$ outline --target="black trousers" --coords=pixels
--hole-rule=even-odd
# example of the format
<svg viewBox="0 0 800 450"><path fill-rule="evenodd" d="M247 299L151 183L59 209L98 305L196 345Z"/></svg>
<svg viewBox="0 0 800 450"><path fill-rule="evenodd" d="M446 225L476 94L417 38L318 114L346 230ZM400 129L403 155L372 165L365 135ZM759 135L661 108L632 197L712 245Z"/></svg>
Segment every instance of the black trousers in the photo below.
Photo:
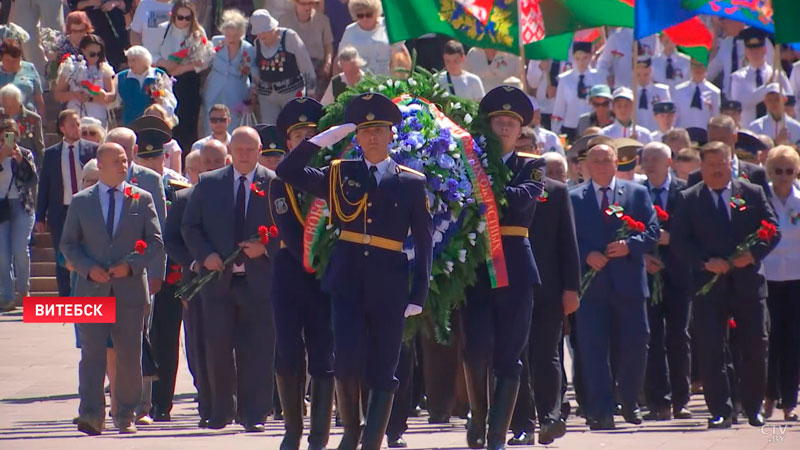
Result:
<svg viewBox="0 0 800 450"><path fill-rule="evenodd" d="M386 432L386 436L390 439L397 439L408 429L407 421L411 407L412 396L413 392L413 382L414 364L416 357L416 351L415 338L408 342L404 342L401 347L398 364L395 372L395 376L399 382L394 398L390 416Z"/></svg>
<svg viewBox="0 0 800 450"><path fill-rule="evenodd" d="M687 290L674 287L671 283L665 282L661 303L653 306L648 299L647 311L650 330L650 336L645 383L645 394L648 406L651 410L672 407L682 407L688 405L691 373L691 359L690 340L688 329L690 302L690 295Z"/></svg>
<svg viewBox="0 0 800 450"><path fill-rule="evenodd" d="M572 359L573 367L572 381L576 399L578 406L584 405L585 388L583 382L582 367L580 355L580 349L578 343L578 334L575 313L573 313L566 317L569 324L569 344L573 351ZM561 380L565 379L565 372ZM565 371L565 370L562 364L562 370Z"/></svg>
<svg viewBox="0 0 800 450"><path fill-rule="evenodd" d="M769 311L770 323L768 367L766 398L779 400L779 408L793 408L797 406L798 386L800 375L800 280L768 282L768 294L767 303Z"/></svg>
<svg viewBox="0 0 800 450"><path fill-rule="evenodd" d="M201 83L200 76L194 71L190 71L176 77L176 81L173 86L173 91L178 103L176 112L179 122L173 130L173 137L184 151L184 157L198 137L198 124L200 111L202 102L202 97L197 93L201 92Z"/></svg>
<svg viewBox="0 0 800 450"><path fill-rule="evenodd" d="M179 298L175 297L176 286L164 283L161 290L155 295L152 326L150 330L150 338L155 361L159 369L159 375L158 380L152 383L152 401L153 405L152 414L156 415L169 413L172 409L178 365L180 341L180 332L183 313L183 305Z"/></svg>
<svg viewBox="0 0 800 450"><path fill-rule="evenodd" d="M534 406L534 391L531 385L531 369L529 361L529 351L525 348L520 358L523 368L520 377L520 385L514 409L510 426L512 433L516 436L522 432L531 433L535 432L536 409Z"/></svg>
<svg viewBox="0 0 800 450"><path fill-rule="evenodd" d="M543 292L539 288L535 288L532 322L528 347L531 384L533 389L533 396L540 423L547 419L555 421L561 417L562 389L562 339L564 320L563 307L561 298L548 295Z"/></svg>
<svg viewBox="0 0 800 450"><path fill-rule="evenodd" d="M425 392L427 409L431 417L443 418L450 417L456 404L456 393L459 364L459 350L461 346L460 329L460 310L455 310L451 317L451 342L447 345L436 342L432 327L429 329L429 333L420 333L419 339L421 342Z"/></svg>

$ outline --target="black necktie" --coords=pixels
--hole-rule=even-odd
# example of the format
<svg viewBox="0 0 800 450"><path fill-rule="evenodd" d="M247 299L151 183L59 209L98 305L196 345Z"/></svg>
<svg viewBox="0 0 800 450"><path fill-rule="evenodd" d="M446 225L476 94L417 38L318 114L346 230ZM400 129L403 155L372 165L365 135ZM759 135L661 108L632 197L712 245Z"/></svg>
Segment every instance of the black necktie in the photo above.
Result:
<svg viewBox="0 0 800 450"><path fill-rule="evenodd" d="M763 101L756 104L756 118L761 117L765 115L767 111ZM756 88L757 88L763 85L763 79L761 70L760 68L756 70L755 74L755 78Z"/></svg>
<svg viewBox="0 0 800 450"><path fill-rule="evenodd" d="M550 85L557 88L558 82L558 76L560 72L560 61L553 60L550 66L549 75Z"/></svg>
<svg viewBox="0 0 800 450"><path fill-rule="evenodd" d="M718 197L717 202L717 212L720 218L724 220L722 221L727 224L730 222L730 218L728 214L728 202L723 196L725 188L721 189L714 189L714 192L716 192Z"/></svg>
<svg viewBox="0 0 800 450"><path fill-rule="evenodd" d="M586 91L586 87L584 81L585 75L581 74L579 77L577 88L578 94L578 98L583 99L585 99L587 94Z"/></svg>
<svg viewBox="0 0 800 450"><path fill-rule="evenodd" d="M697 85L693 95L691 104L691 108L694 108L702 110L701 93L699 87L699 85Z"/></svg>
<svg viewBox="0 0 800 450"><path fill-rule="evenodd" d="M666 190L662 187L656 187L658 188L653 188L653 195L654 193L653 202L654 206L657 206L663 209L664 207L661 197L661 194Z"/></svg>
<svg viewBox="0 0 800 450"><path fill-rule="evenodd" d="M755 81L756 85L755 87L757 88L763 85L763 79L762 75L761 70L760 68L757 68L755 72Z"/></svg>
<svg viewBox="0 0 800 450"><path fill-rule="evenodd" d="M78 188L76 170L74 160L74 145L69 145L68 148L69 165L71 186L72 192L72 196L78 192Z"/></svg>
<svg viewBox="0 0 800 450"><path fill-rule="evenodd" d="M240 176L238 188L236 196L235 215L234 242L234 247L238 248L239 243L244 240L244 226L246 211L246 176ZM241 264L244 260L244 256L241 252L234 262L237 264Z"/></svg>
<svg viewBox="0 0 800 450"><path fill-rule="evenodd" d="M369 167L370 180L369 178L369 192L373 192L376 189L378 185L376 176L378 171L378 170L377 166L373 165Z"/></svg>
<svg viewBox="0 0 800 450"><path fill-rule="evenodd" d="M641 91L638 108L641 109L648 109L648 104L646 88L642 88Z"/></svg>
<svg viewBox="0 0 800 450"><path fill-rule="evenodd" d="M675 71L671 57L667 58L666 77L669 80L674 80L676 75Z"/></svg>
<svg viewBox="0 0 800 450"><path fill-rule="evenodd" d="M732 39L731 63L731 74L739 69L739 60L738 53L737 42L736 38Z"/></svg>
<svg viewBox="0 0 800 450"><path fill-rule="evenodd" d="M107 191L109 198L108 208L106 222L106 228L109 236L112 240L114 236L114 222L116 205L115 204L115 198L116 188L109 188Z"/></svg>

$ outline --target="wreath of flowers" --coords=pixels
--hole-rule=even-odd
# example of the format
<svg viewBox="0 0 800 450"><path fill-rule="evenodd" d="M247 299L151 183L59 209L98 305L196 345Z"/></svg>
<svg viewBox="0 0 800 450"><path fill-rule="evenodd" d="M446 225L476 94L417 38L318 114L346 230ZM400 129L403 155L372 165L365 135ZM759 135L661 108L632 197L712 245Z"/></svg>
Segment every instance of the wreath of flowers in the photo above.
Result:
<svg viewBox="0 0 800 450"><path fill-rule="evenodd" d="M476 271L486 259L489 243L482 236L487 225L484 217L485 206L475 200L476 191L468 175L468 163L460 140L434 116L437 109L470 134L474 151L489 179L499 211L506 204L504 189L511 177L511 172L502 162L499 142L489 131L488 117L479 113L476 102L451 95L446 88L438 84L436 75L415 65L415 57L407 79L368 76L341 94L336 101L326 107L326 113L319 123L321 130L343 122L345 107L353 97L366 92L379 92L393 99L404 96L402 100L396 100L403 115L402 123L393 129L396 137L390 146L390 156L398 163L425 174L427 181L428 204L434 221L434 252L429 292L423 315L407 319L405 335L408 339L421 329L426 332L432 329L438 342L449 342L451 312L463 302L466 288L476 283ZM360 158L362 153L353 135L352 139L345 139L332 147L323 148L310 163L316 167L330 165L330 160ZM316 236L312 264L318 276L323 273L338 235L336 224L325 226L324 231ZM413 242L410 238L403 246L409 261L414 259ZM300 206L305 215L309 210L314 198L305 196ZM322 215L331 214L326 209Z"/></svg>

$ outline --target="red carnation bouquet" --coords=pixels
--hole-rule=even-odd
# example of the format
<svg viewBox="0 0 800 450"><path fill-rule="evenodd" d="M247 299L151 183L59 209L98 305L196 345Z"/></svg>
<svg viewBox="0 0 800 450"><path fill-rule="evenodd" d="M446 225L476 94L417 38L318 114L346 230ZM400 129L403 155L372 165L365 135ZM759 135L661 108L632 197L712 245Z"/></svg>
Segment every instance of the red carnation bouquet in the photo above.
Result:
<svg viewBox="0 0 800 450"><path fill-rule="evenodd" d="M744 241L737 246L733 254L727 260L730 264L737 258L750 250L754 246L760 242L768 242L772 240L777 233L777 227L766 220L762 220L760 226L757 230L746 237ZM713 278L702 287L695 295L702 296L708 294L713 286L720 278L720 274L715 274Z"/></svg>
<svg viewBox="0 0 800 450"><path fill-rule="evenodd" d="M195 297L201 291L203 286L212 280L214 276L221 277L224 270L219 272L212 271L201 277L197 277L176 291L176 296L183 297L186 302ZM253 242L259 242L264 245L267 245L270 239L277 237L278 233L277 227L262 225L258 227L257 234L253 235L248 241ZM239 247L223 260L223 267L226 268L238 257L243 250L243 247Z"/></svg>
<svg viewBox="0 0 800 450"><path fill-rule="evenodd" d="M652 276L651 300L651 304L654 305L661 303L663 296L663 276L661 270ZM669 219L669 215L667 211L656 205L654 206L659 224L663 226ZM660 257L660 251L657 245L654 254L655 252L655 256Z"/></svg>
<svg viewBox="0 0 800 450"><path fill-rule="evenodd" d="M645 227L644 223L637 221L630 216L624 214L624 208L615 202L604 211L606 215L620 219L622 221L622 225L618 230L614 240L615 241L623 240L635 233L640 233L645 231ZM581 281L579 293L579 298L582 298L585 293L588 289L597 273L597 271L591 268L584 274Z"/></svg>

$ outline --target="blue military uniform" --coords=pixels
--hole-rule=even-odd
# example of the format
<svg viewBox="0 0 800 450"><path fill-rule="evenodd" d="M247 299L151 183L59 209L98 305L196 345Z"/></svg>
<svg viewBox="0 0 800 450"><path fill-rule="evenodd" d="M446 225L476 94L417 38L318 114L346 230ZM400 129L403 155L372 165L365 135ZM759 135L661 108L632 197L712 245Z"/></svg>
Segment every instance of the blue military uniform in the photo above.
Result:
<svg viewBox="0 0 800 450"><path fill-rule="evenodd" d="M309 438L309 449L324 449L329 437L334 390L333 369L333 338L330 299L322 290L314 274L306 271L303 265L303 237L305 218L300 209L300 194L280 179L273 179L266 188L269 201L270 214L279 231L280 247L273 259L271 295L276 327L276 381L284 416L285 436L280 448L286 450L299 448L303 430L303 403L305 395L305 353L308 352L308 371L311 377L311 428ZM289 131L302 127L315 128L322 115L322 105L315 100L306 97L290 101L277 117L278 125L257 126L262 142L262 155L286 155L290 150L287 144Z"/></svg>
<svg viewBox="0 0 800 450"><path fill-rule="evenodd" d="M488 448L503 449L519 387L521 368L520 356L527 342L531 320L534 285L541 283L528 236L528 229L532 222L537 198L541 194L544 160L534 155L512 152L503 156L503 160L512 173L512 178L506 187L505 194L508 204L502 211L501 230L503 248L508 274L509 286L492 290L486 265L477 267L477 283L466 291L466 303L461 314L462 328L464 335L464 354L465 372L472 413L467 439L470 448L482 448L485 441ZM491 118L502 115L516 117L524 127L532 120L534 108L528 96L519 89L508 86L501 86L489 92L480 103L480 110ZM493 403L489 415L489 431L487 437L486 426L488 396L486 391L488 367L490 363L496 378Z"/></svg>
<svg viewBox="0 0 800 450"><path fill-rule="evenodd" d="M322 279L322 288L332 296L334 339L336 351L335 372L337 380L338 409L345 432L339 449L356 449L361 433L360 402L360 385L362 378L370 391L362 449L376 449L380 447L386 428L397 380L394 375L398 362L404 324L404 311L409 304L423 306L428 292L432 258L432 217L427 208L425 176L388 159L374 165L364 159L332 161L331 165L320 169L308 167L308 162L321 147L307 140L290 153L277 169L279 177L298 189L327 200L331 212L329 220L341 231ZM402 117L397 106L383 95L368 93L354 98L346 108L345 121L356 124L360 129L371 127L387 127L400 122ZM411 271L402 247L410 231L414 242L416 257Z"/></svg>

